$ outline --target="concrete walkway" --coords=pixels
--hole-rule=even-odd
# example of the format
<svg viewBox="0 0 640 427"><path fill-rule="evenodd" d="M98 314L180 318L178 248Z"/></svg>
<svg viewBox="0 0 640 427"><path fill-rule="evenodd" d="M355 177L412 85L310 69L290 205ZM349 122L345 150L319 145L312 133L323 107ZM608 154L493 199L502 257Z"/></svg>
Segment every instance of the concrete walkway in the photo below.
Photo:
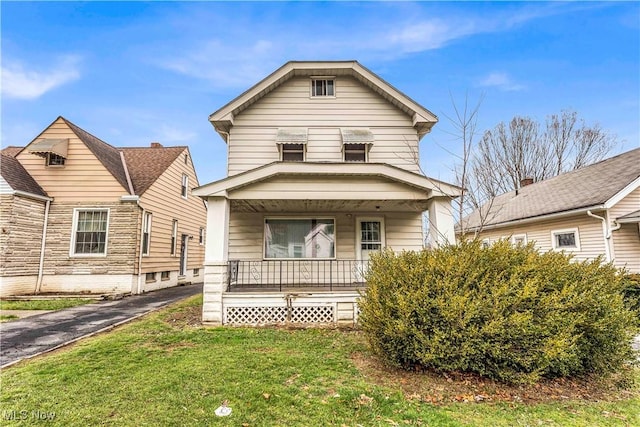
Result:
<svg viewBox="0 0 640 427"><path fill-rule="evenodd" d="M103 301L23 318L9 322L0 323L0 368L4 368L25 359L56 349L87 336L110 329L167 305L197 294L202 293L202 284L196 284L169 288L140 295L133 295L120 300L112 301Z"/></svg>

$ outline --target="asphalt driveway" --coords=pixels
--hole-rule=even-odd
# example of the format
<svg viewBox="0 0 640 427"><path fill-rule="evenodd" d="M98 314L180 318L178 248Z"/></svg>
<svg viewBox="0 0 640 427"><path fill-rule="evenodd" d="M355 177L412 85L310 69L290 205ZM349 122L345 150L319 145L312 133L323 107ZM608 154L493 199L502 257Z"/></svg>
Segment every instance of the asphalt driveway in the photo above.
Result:
<svg viewBox="0 0 640 427"><path fill-rule="evenodd" d="M87 336L109 329L132 320L167 305L197 294L202 293L202 284L195 284L164 289L140 295L133 295L120 300L112 301L102 301L72 308L40 314L0 324L0 368L6 367L19 361L63 346Z"/></svg>

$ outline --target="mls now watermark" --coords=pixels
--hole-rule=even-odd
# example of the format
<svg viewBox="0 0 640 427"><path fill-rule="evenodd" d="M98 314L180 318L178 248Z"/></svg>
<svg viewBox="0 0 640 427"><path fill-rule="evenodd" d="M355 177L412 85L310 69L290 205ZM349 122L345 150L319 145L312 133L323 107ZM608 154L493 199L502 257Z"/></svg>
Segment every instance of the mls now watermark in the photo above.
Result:
<svg viewBox="0 0 640 427"><path fill-rule="evenodd" d="M2 410L2 420L13 421L29 420L36 421L52 421L56 418L56 413L52 412L37 410Z"/></svg>

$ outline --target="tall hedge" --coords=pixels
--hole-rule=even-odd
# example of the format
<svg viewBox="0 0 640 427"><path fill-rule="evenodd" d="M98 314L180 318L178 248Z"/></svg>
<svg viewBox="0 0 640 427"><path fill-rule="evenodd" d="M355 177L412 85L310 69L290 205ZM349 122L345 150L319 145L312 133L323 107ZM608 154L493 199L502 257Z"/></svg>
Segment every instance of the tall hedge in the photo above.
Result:
<svg viewBox="0 0 640 427"><path fill-rule="evenodd" d="M374 257L367 279L368 286L360 301L360 323L374 352L391 364L407 368L421 367L439 371L474 372L487 377L510 383L534 382L543 377L570 376L617 371L634 356L630 341L634 331L632 314L625 306L622 296L624 286L622 276L612 265L603 265L599 259L589 262L574 262L571 257L559 252L539 253L531 244L515 247L504 240L484 249L479 242L466 242L459 245L424 251L396 253L386 251Z"/></svg>

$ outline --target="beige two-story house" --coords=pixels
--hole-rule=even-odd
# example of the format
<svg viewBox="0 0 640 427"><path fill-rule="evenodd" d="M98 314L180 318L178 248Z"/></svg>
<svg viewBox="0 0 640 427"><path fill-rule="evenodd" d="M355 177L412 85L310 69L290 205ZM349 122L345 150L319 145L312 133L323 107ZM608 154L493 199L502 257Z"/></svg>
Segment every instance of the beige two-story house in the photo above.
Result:
<svg viewBox="0 0 640 427"><path fill-rule="evenodd" d="M459 232L467 237L477 236L487 246L500 239L510 239L514 244L533 242L540 251L564 251L573 255L575 260L582 261L601 257L603 261L635 273L640 273L640 147L588 166L542 181L523 186L517 190L500 195L464 218Z"/></svg>
<svg viewBox="0 0 640 427"><path fill-rule="evenodd" d="M213 324L252 324L290 322L354 322L357 316L357 297L365 288L369 255L386 247L396 251L423 249L423 213L428 210L431 233L439 243L454 242L454 232L450 201L460 193L458 187L426 177L420 173L418 153L419 141L437 122L436 116L356 61L326 62L289 62L212 114L209 120L228 147L227 178L198 187L193 192L208 202L203 321Z"/></svg>
<svg viewBox="0 0 640 427"><path fill-rule="evenodd" d="M164 147L156 142L145 148L115 148L62 117L58 118L25 147L9 147L3 150L0 186L2 213L0 228L0 274L2 296L38 293L89 293L94 294L139 293L190 282L203 282L203 272L206 207L201 198L193 196L191 190L198 182L188 147Z"/></svg>

